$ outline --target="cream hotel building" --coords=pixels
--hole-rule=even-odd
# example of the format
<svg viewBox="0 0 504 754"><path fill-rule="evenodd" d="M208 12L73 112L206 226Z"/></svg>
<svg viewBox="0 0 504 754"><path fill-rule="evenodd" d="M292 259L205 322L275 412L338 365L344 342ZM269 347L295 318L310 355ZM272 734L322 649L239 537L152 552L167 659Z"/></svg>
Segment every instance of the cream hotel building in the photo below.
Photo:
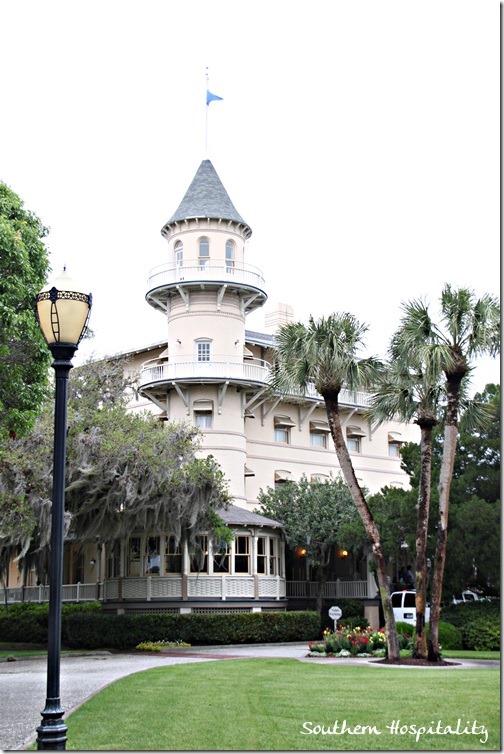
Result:
<svg viewBox="0 0 504 754"><path fill-rule="evenodd" d="M100 597L109 610L144 612L148 611L193 612L281 610L314 607L316 585L301 551L287 552L280 525L256 513L258 491L306 476L310 479L325 479L340 472L329 429L323 399L314 391L288 398L271 395L268 384L277 327L293 318L291 306L280 304L268 310L263 333L247 329L247 316L267 303L267 287L264 275L247 256L247 243L253 231L235 208L211 161L203 160L181 202L161 231L167 245L165 261L149 273L145 299L167 322L167 340L127 353L131 369L139 371L138 398L131 406L132 410L149 408L162 420L191 422L203 432L203 452L215 456L229 482L233 505L222 515L236 535L229 551L215 553L202 532L206 555L203 571L196 572L184 547L177 549L168 531L140 532L100 554L66 545L64 599ZM364 392L341 392L340 403L350 451L358 479L373 493L386 486L408 487L408 476L400 469L400 443L419 440L414 427L393 422L373 429L363 416L369 398ZM348 553L336 547L325 592L326 605L348 597L362 600L372 624L377 624L377 587L364 553Z"/></svg>

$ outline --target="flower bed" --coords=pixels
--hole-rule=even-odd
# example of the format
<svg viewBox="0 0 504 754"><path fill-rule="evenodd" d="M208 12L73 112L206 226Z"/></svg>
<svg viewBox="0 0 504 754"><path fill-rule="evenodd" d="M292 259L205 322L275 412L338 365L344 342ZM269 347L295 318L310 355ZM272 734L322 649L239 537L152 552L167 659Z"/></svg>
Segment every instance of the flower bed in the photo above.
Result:
<svg viewBox="0 0 504 754"><path fill-rule="evenodd" d="M384 629L375 630L371 627L365 628L358 627L353 628L340 625L338 629L333 632L327 629L323 632L323 640L308 643L308 656L353 657L386 657L386 638Z"/></svg>

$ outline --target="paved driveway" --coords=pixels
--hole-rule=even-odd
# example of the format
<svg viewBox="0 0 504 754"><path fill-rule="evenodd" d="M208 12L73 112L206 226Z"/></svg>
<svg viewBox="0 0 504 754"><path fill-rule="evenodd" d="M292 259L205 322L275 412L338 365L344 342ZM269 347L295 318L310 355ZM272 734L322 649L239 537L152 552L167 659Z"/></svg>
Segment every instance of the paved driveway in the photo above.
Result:
<svg viewBox="0 0 504 754"><path fill-rule="evenodd" d="M36 729L41 723L41 710L45 707L47 662L45 658L0 663L0 748L4 750L23 749L27 740L36 737ZM210 660L202 657L170 657L119 655L94 655L90 656L69 657L63 656L61 660L61 698L64 709L68 711L77 706L105 686L121 677L159 665L173 665L182 662L204 662Z"/></svg>

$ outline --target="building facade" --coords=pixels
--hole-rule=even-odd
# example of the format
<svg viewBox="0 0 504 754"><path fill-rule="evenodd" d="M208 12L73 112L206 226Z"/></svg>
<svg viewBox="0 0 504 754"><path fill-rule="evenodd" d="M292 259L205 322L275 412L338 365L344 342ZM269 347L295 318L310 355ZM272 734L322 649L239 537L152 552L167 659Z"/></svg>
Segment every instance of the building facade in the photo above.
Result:
<svg viewBox="0 0 504 754"><path fill-rule="evenodd" d="M229 551L214 553L207 540L203 568L195 569L186 551L175 548L168 532L140 532L101 556L79 553L81 568L68 562L67 579L100 584L100 596L113 609L140 610L151 609L185 611L282 609L308 605L316 590L300 553L289 554L287 571L282 529L277 523L256 514L258 491L305 476L318 481L340 473L322 398L313 389L304 395L274 396L268 388L277 327L293 319L292 307L280 303L266 314L264 333L247 329L247 316L267 303L266 283L262 272L249 262L245 251L252 231L233 204L210 160L203 160L178 208L160 231L167 241L166 261L149 273L145 301L167 319L167 339L128 353L129 368L139 372L138 397L131 404L131 411L148 408L162 420L191 422L203 432L203 453L215 456L230 484L233 506L223 517L236 533ZM341 391L340 404L348 445L359 481L373 493L388 485L406 487L409 479L401 469L399 451L401 443L417 439L412 426L392 422L374 429L363 417L370 397L364 392ZM326 587L328 599L355 597L368 603L368 614L375 618L377 588L365 560L358 562L347 553L335 559L335 577Z"/></svg>

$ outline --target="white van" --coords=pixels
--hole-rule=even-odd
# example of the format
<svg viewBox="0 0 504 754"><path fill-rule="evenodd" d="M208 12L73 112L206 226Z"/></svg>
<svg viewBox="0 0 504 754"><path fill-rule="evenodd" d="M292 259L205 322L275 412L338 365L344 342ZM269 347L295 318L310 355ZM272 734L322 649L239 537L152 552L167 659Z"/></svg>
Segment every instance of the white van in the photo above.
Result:
<svg viewBox="0 0 504 754"><path fill-rule="evenodd" d="M416 594L415 590L404 590L402 591L393 592L391 595L392 604L395 620L408 623L416 626ZM430 619L430 608L427 603L425 613L425 618L426 624Z"/></svg>

